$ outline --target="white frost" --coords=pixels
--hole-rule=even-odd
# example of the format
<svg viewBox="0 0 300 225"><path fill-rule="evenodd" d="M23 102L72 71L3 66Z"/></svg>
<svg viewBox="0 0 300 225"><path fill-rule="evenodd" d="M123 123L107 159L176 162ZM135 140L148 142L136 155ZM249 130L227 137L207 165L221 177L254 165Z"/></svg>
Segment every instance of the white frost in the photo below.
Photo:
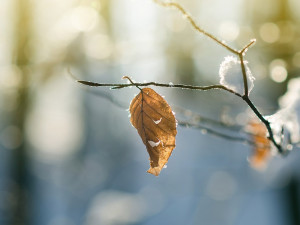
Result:
<svg viewBox="0 0 300 225"><path fill-rule="evenodd" d="M231 56L227 56L221 64L219 69L220 83L225 86L241 94L244 94L244 87L243 76L241 66L241 62L235 57ZM253 82L255 79L252 74L247 64L249 62L245 61L244 62L247 78L249 94L252 89L254 85Z"/></svg>
<svg viewBox="0 0 300 225"><path fill-rule="evenodd" d="M160 119L155 121L155 120L152 121L156 124L159 124L161 122L162 118L160 118Z"/></svg>
<svg viewBox="0 0 300 225"><path fill-rule="evenodd" d="M270 116L265 117L270 123L271 128L273 132L273 136L276 142L281 144L280 145L282 146L283 150L289 150L290 146L293 141L292 139L294 127L293 129L293 122L295 118L293 118L288 114L286 110L281 110Z"/></svg>
<svg viewBox="0 0 300 225"><path fill-rule="evenodd" d="M160 141L157 142L149 141L148 142L152 148L155 147L157 147L160 143Z"/></svg>
<svg viewBox="0 0 300 225"><path fill-rule="evenodd" d="M288 84L288 89L286 93L279 99L279 104L281 108L281 118L282 122L291 134L291 138L292 142L296 142L300 141L300 87L300 78L296 78L291 80L290 80Z"/></svg>

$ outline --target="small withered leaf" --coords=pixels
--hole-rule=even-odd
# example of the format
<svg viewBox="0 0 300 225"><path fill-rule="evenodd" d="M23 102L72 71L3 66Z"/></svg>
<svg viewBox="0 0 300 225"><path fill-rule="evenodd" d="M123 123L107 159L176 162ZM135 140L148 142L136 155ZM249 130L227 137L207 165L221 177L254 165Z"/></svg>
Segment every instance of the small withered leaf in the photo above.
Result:
<svg viewBox="0 0 300 225"><path fill-rule="evenodd" d="M141 138L147 149L148 153L150 157L150 168L147 172L157 176L159 175L162 169L167 162L172 152L175 147L175 138L177 133L176 126L176 120L173 113L171 108L168 104L163 97L156 93L153 89L149 88L143 88L140 92L132 101L129 108L131 116L130 122L137 130Z"/></svg>
<svg viewBox="0 0 300 225"><path fill-rule="evenodd" d="M266 136L267 130L265 126L261 122L251 121L248 126L248 129L252 136L252 138L255 144L253 154L249 159L250 164L254 169L261 170L265 169L269 160L271 156L270 145L270 141Z"/></svg>

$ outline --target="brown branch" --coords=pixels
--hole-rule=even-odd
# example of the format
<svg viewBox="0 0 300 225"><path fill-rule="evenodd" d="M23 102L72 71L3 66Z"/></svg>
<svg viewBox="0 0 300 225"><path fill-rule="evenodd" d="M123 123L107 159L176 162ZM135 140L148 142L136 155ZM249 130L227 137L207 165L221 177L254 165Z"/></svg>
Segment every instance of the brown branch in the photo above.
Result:
<svg viewBox="0 0 300 225"><path fill-rule="evenodd" d="M244 63L244 60L243 53L241 53L237 56L239 56L241 64L241 68L243 77L244 89L244 96L248 96L247 97L249 96L248 83L246 71Z"/></svg>
<svg viewBox="0 0 300 225"><path fill-rule="evenodd" d="M199 118L199 122L197 123L186 121L178 121L178 125L184 127L191 127L197 129L204 130L208 133L221 138L228 139L232 141L242 142L251 145L255 145L254 142L244 137L232 136L213 129L207 127L201 124L201 122L211 125L221 126L223 128L236 132L242 132L247 135L251 135L253 134L240 130L240 128L233 125L229 125L221 121L218 121L207 118L200 115L192 112L196 118ZM270 123L263 117L261 115L251 101L249 100L245 100L250 107L254 112L262 121L266 126L268 130L273 135L269 135L269 138L272 142L279 150L280 154L283 152L281 146L276 143L274 139L274 136L270 127ZM92 91L88 90L93 94L98 95L98 96L106 99L116 106L123 109L127 109L126 104L122 102L118 101L114 97L107 93ZM184 112L188 111L181 108L182 107L174 106L175 112ZM99 86L99 83L87 82L82 82L83 84L88 83L87 85L92 86ZM295 149L300 142L296 143L291 143ZM114 86L114 84L107 84L110 86ZM92 85L89 84L92 83ZM103 85L106 86L106 84Z"/></svg>
<svg viewBox="0 0 300 225"><path fill-rule="evenodd" d="M247 76L244 60L244 56L247 51L256 41L255 39L251 40L245 47L238 51L234 49L217 38L213 35L209 33L202 29L180 4L172 2L164 2L160 0L152 0L156 3L164 7L171 7L175 8L182 13L182 14L197 31L203 34L211 39L232 53L238 56L241 62L241 67L243 79L244 87L244 94L243 96L233 90L226 87L222 85L200 86L187 85L179 84L166 84L153 82L141 83L136 83L130 80L131 84L118 84L104 83L100 83L78 80L76 79L79 83L90 86L97 87L103 86L110 87L113 89L119 89L128 87L133 86L140 87L153 85L154 86L172 88L177 88L195 90L206 90L221 89L231 93L241 98L245 101L255 114L265 125L267 129L269 134L269 138L277 149L279 153L283 153L283 150L280 144L277 143L274 138L274 135L270 126L270 122L264 118L262 114L258 110L249 98L249 92Z"/></svg>
<svg viewBox="0 0 300 225"><path fill-rule="evenodd" d="M164 2L160 0L152 0L156 3L164 7L173 7L180 11L182 14L189 22L193 27L195 29L199 32L203 34L219 44L220 45L225 48L229 51L235 54L238 54L238 51L229 46L222 41L217 38L213 35L209 33L196 24L195 20L194 20L180 4L172 2Z"/></svg>
<svg viewBox="0 0 300 225"><path fill-rule="evenodd" d="M273 132L270 125L270 122L263 117L263 116L258 110L249 98L248 96L242 96L243 99L248 105L256 115L261 121L263 123L264 123L268 131L269 135L269 139L274 145L277 148L278 152L282 154L283 152L283 150L280 144L279 144L275 141Z"/></svg>
<svg viewBox="0 0 300 225"><path fill-rule="evenodd" d="M219 89L224 90L233 94L234 94L239 97L243 97L241 95L233 90L222 85L199 86L190 85L178 84L171 84L152 82L141 83L135 82L127 84L107 83L99 83L87 81L79 80L75 80L79 83L90 86L95 87L110 87L113 89L120 89L133 86L138 87L153 86L162 87L173 88L177 88L193 90L201 90L205 91L206 90Z"/></svg>
<svg viewBox="0 0 300 225"><path fill-rule="evenodd" d="M176 110L176 114L180 114L183 116L188 116L189 121L192 121L193 123L202 124L207 124L211 126L215 126L224 129L237 132L241 132L243 127L239 125L234 124L230 124L226 122L209 118L203 116L190 110L188 110L179 106L175 106L173 105L172 107L175 112Z"/></svg>
<svg viewBox="0 0 300 225"><path fill-rule="evenodd" d="M254 146L256 145L254 142L244 137L235 136L231 135L225 134L219 131L217 131L211 128L198 124L191 123L186 121L178 121L178 125L185 127L190 127L202 130L217 137L222 138L227 140L240 142Z"/></svg>
<svg viewBox="0 0 300 225"><path fill-rule="evenodd" d="M256 43L256 39L251 39L253 40L249 40L251 41L243 48L239 51L239 54L245 54L249 48L250 47Z"/></svg>

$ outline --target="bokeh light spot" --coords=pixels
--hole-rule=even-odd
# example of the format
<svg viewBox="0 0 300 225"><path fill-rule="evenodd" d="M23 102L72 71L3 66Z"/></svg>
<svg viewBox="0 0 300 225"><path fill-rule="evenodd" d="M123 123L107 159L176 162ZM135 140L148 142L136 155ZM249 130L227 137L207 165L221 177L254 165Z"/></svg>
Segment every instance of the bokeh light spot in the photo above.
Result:
<svg viewBox="0 0 300 225"><path fill-rule="evenodd" d="M274 23L265 23L260 27L259 31L260 37L261 35L262 40L268 43L274 43L279 40L280 34L280 30L278 26Z"/></svg>
<svg viewBox="0 0 300 225"><path fill-rule="evenodd" d="M238 36L240 32L239 27L234 21L224 21L226 22L222 22L219 28L219 33L222 39L224 39L228 41L234 41Z"/></svg>
<svg viewBox="0 0 300 225"><path fill-rule="evenodd" d="M72 23L73 27L79 31L85 32L89 31L93 29L97 23L98 19L98 15L96 10L95 9L91 7L80 6L76 8L75 8L72 13Z"/></svg>
<svg viewBox="0 0 300 225"><path fill-rule="evenodd" d="M90 57L95 58L100 60L103 59L108 58L112 53L113 49L113 45L111 41L107 35L97 34L99 35L89 36L85 41L85 46L86 54Z"/></svg>
<svg viewBox="0 0 300 225"><path fill-rule="evenodd" d="M272 80L278 83L282 83L283 82L287 79L288 73L286 68L286 64L284 60L278 59L274 59L270 64L270 76Z"/></svg>

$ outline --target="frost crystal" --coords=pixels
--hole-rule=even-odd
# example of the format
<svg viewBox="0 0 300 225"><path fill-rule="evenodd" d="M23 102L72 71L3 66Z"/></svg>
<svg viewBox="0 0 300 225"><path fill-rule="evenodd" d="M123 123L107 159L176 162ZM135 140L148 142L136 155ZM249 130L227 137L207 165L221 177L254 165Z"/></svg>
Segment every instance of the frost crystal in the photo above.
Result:
<svg viewBox="0 0 300 225"><path fill-rule="evenodd" d="M160 119L156 121L154 120L152 121L156 124L159 124L161 122L162 118L160 118Z"/></svg>
<svg viewBox="0 0 300 225"><path fill-rule="evenodd" d="M265 117L270 123L272 131L273 131L273 136L276 142L281 144L280 145L282 146L283 150L288 150L290 145L292 141L293 129L294 131L293 124L293 120L287 112L286 110L282 110L270 116Z"/></svg>
<svg viewBox="0 0 300 225"><path fill-rule="evenodd" d="M245 93L244 92L243 73L242 75L241 62L235 57L231 56L227 56L221 64L219 69L220 83L225 86L241 94ZM247 61L244 61L245 68L247 77L249 94L252 89L254 85L253 82L255 79L252 74L247 64Z"/></svg>
<svg viewBox="0 0 300 225"><path fill-rule="evenodd" d="M149 141L148 142L152 148L155 147L157 147L160 143L160 141L157 142Z"/></svg>
<svg viewBox="0 0 300 225"><path fill-rule="evenodd" d="M286 93L279 99L279 104L282 110L280 111L281 113L281 118L282 122L290 133L292 142L296 143L296 142L300 141L300 87L300 78L296 78L291 80L290 80L288 84L288 89Z"/></svg>

